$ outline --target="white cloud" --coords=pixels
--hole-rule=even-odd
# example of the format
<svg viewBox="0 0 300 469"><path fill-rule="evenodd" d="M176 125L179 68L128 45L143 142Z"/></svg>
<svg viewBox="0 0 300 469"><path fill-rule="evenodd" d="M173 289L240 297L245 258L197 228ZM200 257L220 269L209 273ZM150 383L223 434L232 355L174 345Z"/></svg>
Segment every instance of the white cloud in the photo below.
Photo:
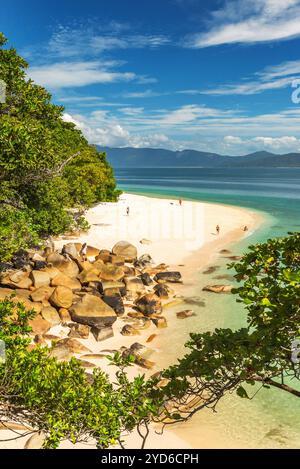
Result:
<svg viewBox="0 0 300 469"><path fill-rule="evenodd" d="M76 125L76 127L80 129L90 143L101 145L101 146L120 147L132 146L137 148L142 147L158 147L177 148L178 144L170 140L168 136L162 133L155 133L144 135L134 135L126 129L116 120L108 116L106 111L97 111L92 113L89 117L78 115L73 116L67 113L64 114L64 121L71 122Z"/></svg>
<svg viewBox="0 0 300 469"><path fill-rule="evenodd" d="M108 23L106 27L103 27L103 23L100 24L95 22L82 25L74 26L76 27L59 25L56 31L53 33L48 45L48 50L50 54L61 57L91 56L108 51L126 49L156 48L167 45L171 42L167 35L160 34L144 34L128 33L129 26L118 23Z"/></svg>
<svg viewBox="0 0 300 469"><path fill-rule="evenodd" d="M279 153L285 153L294 151L296 152L300 151L300 139L294 136L284 136L276 137L264 136L260 136L249 138L245 138L243 139L239 137L229 136L225 136L223 140L226 148L230 149L237 146L242 154L243 153L242 149L247 148L251 150L267 150Z"/></svg>
<svg viewBox="0 0 300 469"><path fill-rule="evenodd" d="M286 77L284 78L278 79L266 82L267 81L252 81L245 83L224 85L214 89L208 90L203 90L201 94L214 95L251 95L261 93L265 91L285 88L290 86L294 78L292 77Z"/></svg>
<svg viewBox="0 0 300 469"><path fill-rule="evenodd" d="M144 109L140 107L127 106L115 108L105 108L99 103L99 109L88 114L78 113L73 113L70 117L83 132L89 141L96 144L110 146L157 147L173 149L193 148L199 150L239 155L264 149L277 153L300 152L300 109L292 108L273 114L259 114L250 116L240 111L211 108L194 104L174 109Z"/></svg>
<svg viewBox="0 0 300 469"><path fill-rule="evenodd" d="M186 45L190 47L200 48L214 46L223 44L246 43L254 43L290 39L300 35L300 0L227 0L222 8L212 13L210 27L207 32L196 34L187 39Z"/></svg>
<svg viewBox="0 0 300 469"><path fill-rule="evenodd" d="M131 81L138 77L133 72L123 72L123 73L110 70L111 63L96 61L82 61L80 62L61 62L45 65L31 67L28 73L29 77L33 79L36 83L46 87L53 88L79 87L93 84L106 83L125 81Z"/></svg>
<svg viewBox="0 0 300 469"><path fill-rule="evenodd" d="M131 116L135 116L139 115L143 113L144 109L143 107L123 107L119 109L119 111L126 115Z"/></svg>
<svg viewBox="0 0 300 469"><path fill-rule="evenodd" d="M163 95L166 93L161 93L152 91L151 89L146 89L148 90L133 92L129 92L123 93L123 95L122 96L126 98L149 98Z"/></svg>
<svg viewBox="0 0 300 469"><path fill-rule="evenodd" d="M242 143L242 139L240 137L232 136L225 136L224 138L224 142L229 145L236 145L236 144L240 145Z"/></svg>
<svg viewBox="0 0 300 469"><path fill-rule="evenodd" d="M241 83L233 84L225 84L213 89L203 90L184 90L180 93L194 92L194 94L221 95L251 95L261 93L265 91L285 88L291 86L293 81L300 75L300 60L285 62L274 66L269 66L254 75L253 79L245 80Z"/></svg>
<svg viewBox="0 0 300 469"><path fill-rule="evenodd" d="M284 150L288 149L290 151L294 147L295 151L299 151L300 149L300 139L299 139L294 136L284 136L280 137L256 137L252 140L260 145L262 145L267 148L278 151L279 150Z"/></svg>

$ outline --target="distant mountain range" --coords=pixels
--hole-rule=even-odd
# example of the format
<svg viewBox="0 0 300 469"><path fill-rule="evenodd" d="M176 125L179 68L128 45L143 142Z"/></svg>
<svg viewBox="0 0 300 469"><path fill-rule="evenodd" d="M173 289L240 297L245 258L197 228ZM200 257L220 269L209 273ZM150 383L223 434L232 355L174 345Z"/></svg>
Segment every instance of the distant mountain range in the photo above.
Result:
<svg viewBox="0 0 300 469"><path fill-rule="evenodd" d="M131 147L117 148L104 147L98 146L98 149L107 153L108 160L114 168L136 168L171 167L201 167L205 168L244 167L300 167L300 153L291 153L278 155L264 151L260 151L242 156L227 156L199 151L193 150L173 151L165 149L147 148L133 148Z"/></svg>

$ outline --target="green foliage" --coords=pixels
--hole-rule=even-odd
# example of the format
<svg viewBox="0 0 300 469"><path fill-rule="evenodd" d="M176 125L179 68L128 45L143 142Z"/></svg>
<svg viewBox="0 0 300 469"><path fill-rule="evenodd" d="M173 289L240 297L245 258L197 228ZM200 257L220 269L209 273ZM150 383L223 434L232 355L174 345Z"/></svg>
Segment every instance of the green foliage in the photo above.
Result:
<svg viewBox="0 0 300 469"><path fill-rule="evenodd" d="M130 358L124 359L118 354L111 358L111 363L119 368L115 383L110 382L107 375L100 369L95 369L92 375L88 375L77 359L73 358L69 361L59 362L50 356L48 348L38 346L32 350L28 350L30 328L27 320L33 316L34 312L26 312L23 306L10 300L0 302L0 339L6 343L6 362L0 365L0 418L11 418L46 434L45 448L57 448L62 440L67 439L73 442L95 440L98 448L107 448L121 440L123 433L132 431L135 427L143 425L154 415L158 415L160 401L149 398L152 381L146 381L143 376L139 376L130 381L126 374L126 369L131 363Z"/></svg>
<svg viewBox="0 0 300 469"><path fill-rule="evenodd" d="M300 313L300 233L291 233L288 237L280 239L271 239L264 243L251 246L240 262L230 265L236 272L235 278L243 284L232 292L238 296L237 301L243 303L247 312L248 327L235 331L228 329L217 329L213 332L191 334L191 340L186 344L190 351L175 365L164 371L164 375L169 381L161 392L167 401L172 400L177 413L177 418L184 419L189 418L195 411L205 407L215 407L220 398L227 392L235 390L239 397L248 398L248 393L244 386L259 383L265 388L274 386L299 397L299 365L293 363L291 346L293 339L299 336ZM191 408L186 410L190 402Z"/></svg>
<svg viewBox="0 0 300 469"><path fill-rule="evenodd" d="M15 49L6 49L6 38L0 34L0 77L6 84L6 102L0 104L0 238L4 240L0 255L9 258L16 248L30 245L32 238L60 233L77 225L66 209L72 207L80 207L84 209L101 201L115 201L119 194L117 190L112 170L106 160L105 154L98 153L94 146L88 144L82 134L74 125L63 120L64 108L51 103L51 95L43 88L26 78L26 70L28 65L24 59L18 55ZM9 213L12 220L6 223ZM85 226L80 219L79 227ZM18 236L21 231L25 236Z"/></svg>

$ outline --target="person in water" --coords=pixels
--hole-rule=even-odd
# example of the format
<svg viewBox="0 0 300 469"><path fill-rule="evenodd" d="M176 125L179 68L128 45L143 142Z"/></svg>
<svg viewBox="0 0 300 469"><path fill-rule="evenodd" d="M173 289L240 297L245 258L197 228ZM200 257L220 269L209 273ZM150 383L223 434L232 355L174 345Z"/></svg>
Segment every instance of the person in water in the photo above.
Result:
<svg viewBox="0 0 300 469"><path fill-rule="evenodd" d="M220 227L218 224L216 227L216 232L219 236L220 231Z"/></svg>

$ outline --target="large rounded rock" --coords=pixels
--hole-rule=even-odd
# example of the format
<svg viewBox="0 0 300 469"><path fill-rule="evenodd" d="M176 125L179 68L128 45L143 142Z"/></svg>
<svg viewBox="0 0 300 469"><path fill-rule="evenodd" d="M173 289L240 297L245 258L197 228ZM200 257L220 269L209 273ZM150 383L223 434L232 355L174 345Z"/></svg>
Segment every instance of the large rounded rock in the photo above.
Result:
<svg viewBox="0 0 300 469"><path fill-rule="evenodd" d="M128 262L133 262L136 260L137 256L137 250L135 246L130 243L126 241L121 241L116 244L115 245L112 250L113 254L124 257L125 261Z"/></svg>
<svg viewBox="0 0 300 469"><path fill-rule="evenodd" d="M42 270L47 273L49 275L50 279L51 280L61 273L56 267L50 266L49 265Z"/></svg>
<svg viewBox="0 0 300 469"><path fill-rule="evenodd" d="M157 328L166 328L167 326L167 321L165 317L161 316L162 317L152 318L152 322L156 325Z"/></svg>
<svg viewBox="0 0 300 469"><path fill-rule="evenodd" d="M144 254L138 258L134 263L135 267L142 268L146 268L144 267L148 266L152 265L154 261L153 260L149 254Z"/></svg>
<svg viewBox="0 0 300 469"><path fill-rule="evenodd" d="M125 283L127 292L136 293L136 294L141 293L142 293L145 291L145 287L143 282L141 278L134 277L132 278L126 277L125 279Z"/></svg>
<svg viewBox="0 0 300 469"><path fill-rule="evenodd" d="M39 314L32 319L30 319L28 323L32 330L35 335L42 335L46 333L52 326L52 325Z"/></svg>
<svg viewBox="0 0 300 469"><path fill-rule="evenodd" d="M0 288L0 300L2 300L6 298L8 298L13 294L15 293L14 290L13 290L9 288L2 288L4 287ZM28 290L28 297L30 293Z"/></svg>
<svg viewBox="0 0 300 469"><path fill-rule="evenodd" d="M51 281L51 286L55 287L58 286L62 286L70 288L72 290L80 290L81 288L81 284L78 279L68 277L68 276L62 273L59 273L58 275L54 277Z"/></svg>
<svg viewBox="0 0 300 469"><path fill-rule="evenodd" d="M46 437L45 433L41 431L42 432L37 432L32 435L26 442L24 446L24 449L30 449L28 450L37 449L42 449L43 446L46 439Z"/></svg>
<svg viewBox="0 0 300 469"><path fill-rule="evenodd" d="M168 285L164 283L160 284L155 285L154 289L155 293L159 298L164 299L168 299L170 295L172 292Z"/></svg>
<svg viewBox="0 0 300 469"><path fill-rule="evenodd" d="M92 268L87 270L82 270L82 271L77 277L79 281L83 284L86 284L90 282L95 282L100 281L99 276L99 270L97 269Z"/></svg>
<svg viewBox="0 0 300 469"><path fill-rule="evenodd" d="M161 313L162 311L162 306L161 301L155 294L151 293L150 293L143 296L136 301L136 305L139 310L144 314L147 316L154 314Z"/></svg>
<svg viewBox="0 0 300 469"><path fill-rule="evenodd" d="M107 326L107 327L100 328L94 327L92 329L92 333L96 341L99 342L105 340L114 336L114 334L113 330L111 326Z"/></svg>
<svg viewBox="0 0 300 469"><path fill-rule="evenodd" d="M32 281L29 277L29 273L28 272L20 271L16 271L18 272L13 272L10 274L3 274L1 275L1 279L0 281L1 285L13 288L20 289L28 289L32 286L33 282Z"/></svg>
<svg viewBox="0 0 300 469"><path fill-rule="evenodd" d="M47 272L42 271L38 270L33 270L30 274L30 276L33 282L34 287L37 289L41 287L48 286L50 285L50 278Z"/></svg>
<svg viewBox="0 0 300 469"><path fill-rule="evenodd" d="M64 308L69 309L73 302L73 293L71 289L67 287L61 286L57 286L54 291L49 300L52 305L58 308Z"/></svg>
<svg viewBox="0 0 300 469"><path fill-rule="evenodd" d="M72 338L76 338L87 339L89 336L90 331L90 327L87 325L76 323L72 323L69 325L70 329L71 329L69 335L68 333L68 337Z"/></svg>
<svg viewBox="0 0 300 469"><path fill-rule="evenodd" d="M142 273L140 277L142 281L145 286L150 286L153 282L153 281L150 275L148 274L150 273Z"/></svg>
<svg viewBox="0 0 300 469"><path fill-rule="evenodd" d="M167 282L174 283L181 283L182 281L181 273L177 271L173 272L159 272L155 275L154 280L159 283Z"/></svg>
<svg viewBox="0 0 300 469"><path fill-rule="evenodd" d="M183 319L194 316L194 314L193 310L184 310L176 313L177 318L182 319Z"/></svg>
<svg viewBox="0 0 300 469"><path fill-rule="evenodd" d="M107 264L103 264L100 269L99 276L101 280L110 281L117 281L121 280L124 276L124 270L120 267L116 265L108 263Z"/></svg>
<svg viewBox="0 0 300 469"><path fill-rule="evenodd" d="M55 252L55 253L50 254L47 258L47 262L57 269L61 272L70 277L75 277L77 276L79 272L79 268L78 266L73 260L67 259L63 256Z"/></svg>
<svg viewBox="0 0 300 469"><path fill-rule="evenodd" d="M98 260L102 260L104 263L109 262L110 262L111 256L111 254L109 250L100 250L99 254L97 255L95 259Z"/></svg>
<svg viewBox="0 0 300 469"><path fill-rule="evenodd" d="M129 336L140 335L140 332L134 327L131 325L127 324L122 328L121 333L121 334L125 336Z"/></svg>
<svg viewBox="0 0 300 469"><path fill-rule="evenodd" d="M51 326L59 325L61 321L58 313L55 308L51 307L53 306L47 306L49 307L44 307L41 312L42 317L51 324Z"/></svg>
<svg viewBox="0 0 300 469"><path fill-rule="evenodd" d="M123 301L121 296L120 294L118 295L104 295L103 297L103 301L113 309L117 315L117 316L121 316L124 314L125 310Z"/></svg>
<svg viewBox="0 0 300 469"><path fill-rule="evenodd" d="M116 320L117 316L114 310L103 301L103 300L96 296L88 294L83 295L79 301L70 308L70 313L73 321L80 323L89 325L97 328L108 327L112 325Z"/></svg>
<svg viewBox="0 0 300 469"><path fill-rule="evenodd" d="M32 301L39 302L44 302L45 300L49 300L49 299L52 294L54 290L54 288L49 286L43 286L32 292L31 291L30 297Z"/></svg>
<svg viewBox="0 0 300 469"><path fill-rule="evenodd" d="M64 244L62 251L62 253L68 255L71 259L76 260L78 257L78 251L76 246L75 243L69 243L65 245Z"/></svg>
<svg viewBox="0 0 300 469"><path fill-rule="evenodd" d="M207 291L215 293L230 293L233 287L232 285L207 285L201 290L206 291Z"/></svg>
<svg viewBox="0 0 300 469"><path fill-rule="evenodd" d="M60 308L58 312L62 323L67 323L71 321L71 317L69 312L68 310L64 308Z"/></svg>

